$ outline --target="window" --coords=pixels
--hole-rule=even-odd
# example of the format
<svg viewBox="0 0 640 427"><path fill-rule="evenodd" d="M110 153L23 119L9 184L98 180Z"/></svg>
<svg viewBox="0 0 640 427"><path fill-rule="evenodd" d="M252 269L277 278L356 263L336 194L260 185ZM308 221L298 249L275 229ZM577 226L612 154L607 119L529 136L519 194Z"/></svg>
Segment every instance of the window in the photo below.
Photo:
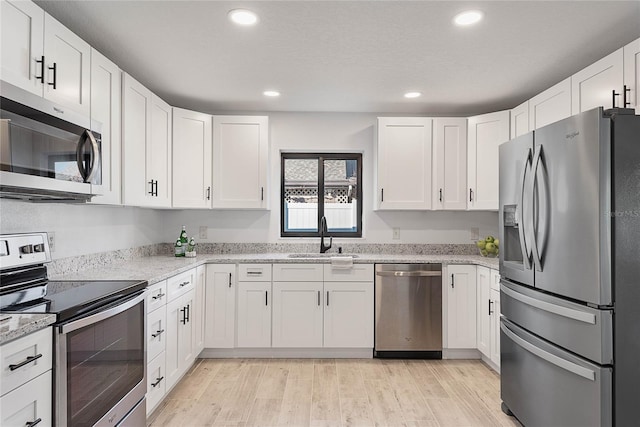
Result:
<svg viewBox="0 0 640 427"><path fill-rule="evenodd" d="M324 235L338 237L362 237L362 154L328 153L281 153L281 237L319 237L321 217L326 217L328 232Z"/></svg>

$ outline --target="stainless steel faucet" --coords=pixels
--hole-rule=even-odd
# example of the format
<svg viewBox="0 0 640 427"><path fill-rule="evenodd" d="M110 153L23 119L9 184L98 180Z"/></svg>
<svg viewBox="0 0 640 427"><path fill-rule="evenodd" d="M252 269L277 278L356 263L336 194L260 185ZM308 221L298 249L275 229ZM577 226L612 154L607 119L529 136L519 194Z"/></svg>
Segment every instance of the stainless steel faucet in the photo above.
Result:
<svg viewBox="0 0 640 427"><path fill-rule="evenodd" d="M328 247L327 245L326 247L324 243L325 233L328 233L328 229L326 221L326 219L324 216L321 218L320 229L320 235L321 239L320 244L320 253L324 253L332 247L332 237L329 237L330 239Z"/></svg>

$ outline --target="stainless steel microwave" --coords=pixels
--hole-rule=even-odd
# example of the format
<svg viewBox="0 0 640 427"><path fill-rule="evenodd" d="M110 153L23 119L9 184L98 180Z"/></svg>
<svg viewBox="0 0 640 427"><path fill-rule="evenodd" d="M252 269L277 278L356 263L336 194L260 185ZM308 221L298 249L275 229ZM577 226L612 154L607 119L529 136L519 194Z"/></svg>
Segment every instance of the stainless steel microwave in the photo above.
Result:
<svg viewBox="0 0 640 427"><path fill-rule="evenodd" d="M4 82L0 82L0 197L44 201L63 201L84 202L101 193L102 176L101 163L101 127L99 123L52 103L46 99Z"/></svg>

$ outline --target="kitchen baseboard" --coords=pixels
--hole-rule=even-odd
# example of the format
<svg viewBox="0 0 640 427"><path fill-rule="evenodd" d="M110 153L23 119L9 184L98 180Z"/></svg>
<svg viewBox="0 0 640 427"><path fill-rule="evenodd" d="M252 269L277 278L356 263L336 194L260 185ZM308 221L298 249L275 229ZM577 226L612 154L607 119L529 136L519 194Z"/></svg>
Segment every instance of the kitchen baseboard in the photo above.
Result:
<svg viewBox="0 0 640 427"><path fill-rule="evenodd" d="M201 358L329 358L373 358L373 348L344 348L340 349L328 348L244 348L222 349L213 349L209 348L203 350L198 357Z"/></svg>

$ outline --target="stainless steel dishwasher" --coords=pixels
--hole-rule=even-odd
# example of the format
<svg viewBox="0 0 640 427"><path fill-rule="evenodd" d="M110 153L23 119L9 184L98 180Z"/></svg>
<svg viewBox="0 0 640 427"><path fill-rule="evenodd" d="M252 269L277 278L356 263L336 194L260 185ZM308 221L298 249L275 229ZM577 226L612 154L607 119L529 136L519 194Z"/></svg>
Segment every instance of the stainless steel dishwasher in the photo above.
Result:
<svg viewBox="0 0 640 427"><path fill-rule="evenodd" d="M431 358L440 359L442 355L442 264L375 264L375 332L374 357L413 358Z"/></svg>

